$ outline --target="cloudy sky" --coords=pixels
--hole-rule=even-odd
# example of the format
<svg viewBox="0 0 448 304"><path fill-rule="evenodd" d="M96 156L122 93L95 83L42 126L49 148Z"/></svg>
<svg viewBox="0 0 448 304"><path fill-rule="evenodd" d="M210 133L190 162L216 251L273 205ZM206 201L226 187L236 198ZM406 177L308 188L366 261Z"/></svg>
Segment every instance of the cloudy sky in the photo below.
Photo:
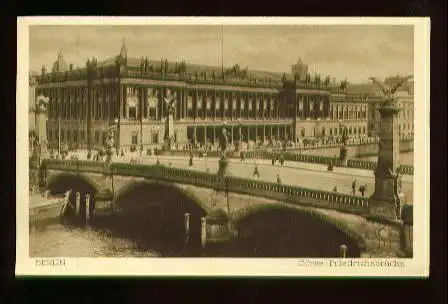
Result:
<svg viewBox="0 0 448 304"><path fill-rule="evenodd" d="M339 80L346 78L351 82L366 82L370 76L382 78L393 75L413 74L413 26L407 26L368 25L360 26L355 25L345 26L268 26L233 26L227 25L223 27L224 49L223 57L225 66L230 66L236 63L254 70L281 72L289 72L291 66L299 57L310 66L311 71L334 77ZM58 51L62 50L65 60L75 66L84 66L87 58L95 57L101 60L117 55L120 50L123 37L128 49L128 57L137 57L146 56L150 59L159 60L163 57L170 61L183 59L191 63L221 66L221 26L179 26L175 25L163 26L158 25L144 26L83 26L61 25L55 26L42 25L30 27L30 70L39 72L43 64L51 70L52 64L57 58Z"/></svg>

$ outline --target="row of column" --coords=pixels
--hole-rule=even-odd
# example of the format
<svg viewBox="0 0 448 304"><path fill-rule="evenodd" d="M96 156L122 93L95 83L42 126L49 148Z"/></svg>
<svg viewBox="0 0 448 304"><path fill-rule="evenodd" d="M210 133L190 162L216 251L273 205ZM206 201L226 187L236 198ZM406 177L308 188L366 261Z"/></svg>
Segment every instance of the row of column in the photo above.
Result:
<svg viewBox="0 0 448 304"><path fill-rule="evenodd" d="M74 119L87 118L89 93L87 87L73 89L71 88L62 88L56 89L40 90L39 94L49 97L49 105L48 114L50 118ZM118 116L117 97L117 91L114 87L103 88L94 88L91 97L91 104L90 109L93 119L99 120L104 119L111 119Z"/></svg>
<svg viewBox="0 0 448 304"><path fill-rule="evenodd" d="M243 97L244 103L240 95L223 99L222 93L213 91L213 96L208 97L204 97L195 90L190 94L186 88L161 88L133 87L129 86L121 89L125 92L121 99L122 109L122 117L126 119L130 119L129 112L130 107L135 107L127 101L133 97L136 101L135 105L136 117L140 117L141 113L143 119L149 119L159 120L164 117L165 105L164 98L167 94L167 90L176 94L175 99L174 117L177 119L190 118L190 119L199 118L205 119L210 118L214 119L218 118L256 118L254 119L276 118L282 115L279 112L278 99L274 98L264 99L257 99L257 94L254 92L255 98L249 101L248 97ZM251 111L249 108L251 104Z"/></svg>
<svg viewBox="0 0 448 304"><path fill-rule="evenodd" d="M355 109L350 109L350 106L339 106L333 105L335 106L331 106L331 117L334 119L340 120L349 119L366 119L367 117L367 106L362 105L360 106L355 106L354 105Z"/></svg>
<svg viewBox="0 0 448 304"><path fill-rule="evenodd" d="M262 141L273 139L284 139L288 138L291 139L292 131L292 126L288 125L282 125L270 126L272 125L245 126L241 126L242 140L246 142L251 141L256 142L260 136ZM191 127L187 127L191 131L186 134L190 133L189 140L197 139L195 140L200 143L204 144L208 141L209 137L214 144L219 137L221 132L222 126L195 126ZM228 126L231 142L238 140L238 126ZM211 129L211 133L210 135L207 129Z"/></svg>

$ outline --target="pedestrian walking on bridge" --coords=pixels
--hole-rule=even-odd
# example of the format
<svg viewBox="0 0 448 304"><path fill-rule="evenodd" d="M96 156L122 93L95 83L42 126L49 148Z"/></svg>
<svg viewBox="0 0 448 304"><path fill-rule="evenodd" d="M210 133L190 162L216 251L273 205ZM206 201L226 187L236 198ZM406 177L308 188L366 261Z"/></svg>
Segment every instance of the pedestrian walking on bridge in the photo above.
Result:
<svg viewBox="0 0 448 304"><path fill-rule="evenodd" d="M365 185L360 185L359 190L362 196L363 198L366 191L367 186Z"/></svg>
<svg viewBox="0 0 448 304"><path fill-rule="evenodd" d="M193 154L190 154L189 165L189 167L192 167L193 165Z"/></svg>
<svg viewBox="0 0 448 304"><path fill-rule="evenodd" d="M352 183L352 195L355 195L356 193L356 188L357 182L355 178Z"/></svg>
<svg viewBox="0 0 448 304"><path fill-rule="evenodd" d="M258 176L256 177L260 178L259 172L257 164L256 163L253 176Z"/></svg>

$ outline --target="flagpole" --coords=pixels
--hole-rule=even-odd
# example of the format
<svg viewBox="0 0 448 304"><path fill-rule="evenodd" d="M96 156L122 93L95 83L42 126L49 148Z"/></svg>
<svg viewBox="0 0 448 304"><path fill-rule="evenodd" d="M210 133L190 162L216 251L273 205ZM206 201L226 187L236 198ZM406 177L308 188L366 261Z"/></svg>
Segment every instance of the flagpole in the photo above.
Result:
<svg viewBox="0 0 448 304"><path fill-rule="evenodd" d="M224 41L223 32L223 24L221 30L221 56L222 72L222 78L224 78L224 74L223 59L223 39Z"/></svg>
<svg viewBox="0 0 448 304"><path fill-rule="evenodd" d="M57 100L59 113L58 114L58 155L61 156L61 117L62 113L61 102L59 99Z"/></svg>

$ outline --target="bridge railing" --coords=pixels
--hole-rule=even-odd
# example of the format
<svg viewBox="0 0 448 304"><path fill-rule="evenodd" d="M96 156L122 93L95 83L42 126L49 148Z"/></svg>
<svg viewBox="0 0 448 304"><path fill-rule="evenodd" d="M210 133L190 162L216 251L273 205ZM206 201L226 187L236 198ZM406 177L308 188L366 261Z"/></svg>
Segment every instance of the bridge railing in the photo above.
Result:
<svg viewBox="0 0 448 304"><path fill-rule="evenodd" d="M190 184L195 186L218 189L231 192L255 196L284 201L295 204L304 205L348 211L353 212L364 212L368 207L368 198L332 192L311 189L300 187L233 177L227 177L224 184L218 184L217 175L211 173L168 167L161 165L147 165L123 163L112 163L110 172L115 175L140 177L150 179L177 183Z"/></svg>
<svg viewBox="0 0 448 304"><path fill-rule="evenodd" d="M109 172L109 166L104 162L85 160L65 160L47 159L43 161L43 165L46 169L55 170L67 171L76 172L101 173L105 173Z"/></svg>

